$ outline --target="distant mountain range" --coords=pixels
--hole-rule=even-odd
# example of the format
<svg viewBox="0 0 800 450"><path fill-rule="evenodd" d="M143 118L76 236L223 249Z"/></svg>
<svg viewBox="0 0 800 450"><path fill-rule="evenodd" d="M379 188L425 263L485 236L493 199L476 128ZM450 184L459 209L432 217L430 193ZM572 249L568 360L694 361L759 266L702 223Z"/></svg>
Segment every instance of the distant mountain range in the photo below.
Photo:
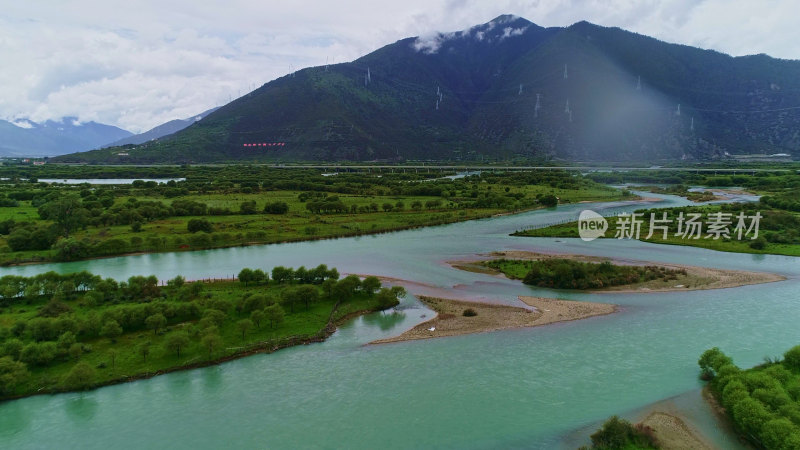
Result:
<svg viewBox="0 0 800 450"><path fill-rule="evenodd" d="M0 120L0 156L14 157L43 156L52 156L97 148L104 144L130 136L132 133L114 126L106 125L94 122L80 123L75 117L66 117L59 121L47 121L43 123L38 123L28 120L22 119L12 122Z"/></svg>
<svg viewBox="0 0 800 450"><path fill-rule="evenodd" d="M184 129L185 128L200 120L218 109L218 106L207 111L186 119L175 119L155 127L145 132L138 134L126 137L122 139L103 145L103 147L111 147L128 145L132 144L137 145L158 139L164 136L170 135Z"/></svg>
<svg viewBox="0 0 800 450"><path fill-rule="evenodd" d="M726 158L730 154L785 153L800 157L800 61L779 60L763 55L732 57L718 52L668 43L627 31L580 22L566 28L544 28L516 16L501 16L491 21L459 32L404 39L348 63L308 68L275 80L211 113L208 117L172 135L122 152L119 147L59 157L60 161L137 162L195 162L277 160L363 160L523 158L544 159L639 161Z"/></svg>
<svg viewBox="0 0 800 450"><path fill-rule="evenodd" d="M218 108L212 109L186 119L175 119L160 125L140 134L135 134L117 127L94 122L80 123L75 117L67 117L57 121L50 121L39 123L24 119L17 120L13 122L0 120L0 156L13 157L31 157L54 156L100 148L134 145L150 142L177 132L200 120Z"/></svg>

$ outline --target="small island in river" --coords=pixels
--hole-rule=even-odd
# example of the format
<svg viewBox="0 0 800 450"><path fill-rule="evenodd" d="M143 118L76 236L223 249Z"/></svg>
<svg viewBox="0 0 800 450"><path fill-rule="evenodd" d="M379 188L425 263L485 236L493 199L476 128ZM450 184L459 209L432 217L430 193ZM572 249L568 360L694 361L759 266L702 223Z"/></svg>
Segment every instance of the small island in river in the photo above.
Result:
<svg viewBox="0 0 800 450"><path fill-rule="evenodd" d="M679 264L647 262L638 260L565 254L547 254L524 251L491 252L483 257L494 258L449 262L453 267L463 270L505 276L512 279L519 279L528 284L544 288L585 290L594 293L637 293L679 291L727 288L786 280L783 276L769 273L709 268Z"/></svg>

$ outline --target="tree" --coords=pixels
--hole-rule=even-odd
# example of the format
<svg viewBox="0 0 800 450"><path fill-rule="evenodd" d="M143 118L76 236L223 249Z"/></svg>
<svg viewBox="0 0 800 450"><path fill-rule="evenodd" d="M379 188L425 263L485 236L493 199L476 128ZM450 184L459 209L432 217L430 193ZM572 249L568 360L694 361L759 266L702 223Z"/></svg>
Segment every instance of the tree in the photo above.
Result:
<svg viewBox="0 0 800 450"><path fill-rule="evenodd" d="M21 350L23 349L24 345L19 339L13 338L8 340L7 340L3 346L3 354L11 357L15 359L19 359Z"/></svg>
<svg viewBox="0 0 800 450"><path fill-rule="evenodd" d="M595 448L612 449L621 449L625 447L628 442L629 430L633 427L627 420L621 419L617 416L613 416L603 424L602 428L595 433L591 435L591 439L592 443Z"/></svg>
<svg viewBox="0 0 800 450"><path fill-rule="evenodd" d="M88 210L82 207L81 201L79 197L75 195L67 195L47 203L40 206L38 211L41 218L45 220L52 220L63 235L65 237L69 237L70 232L86 225L88 220L89 214Z"/></svg>
<svg viewBox="0 0 800 450"><path fill-rule="evenodd" d="M65 377L62 381L62 386L69 389L84 389L90 386L95 377L95 369L85 362L78 362Z"/></svg>
<svg viewBox="0 0 800 450"><path fill-rule="evenodd" d="M190 233L194 233L200 231L204 232L209 233L213 232L213 225L207 219L201 218L195 218L189 220L187 224L187 229Z"/></svg>
<svg viewBox="0 0 800 450"><path fill-rule="evenodd" d="M385 212L390 212L394 208L392 204L388 202L386 202L382 204L382 207Z"/></svg>
<svg viewBox="0 0 800 450"><path fill-rule="evenodd" d="M558 202L558 198L554 195L552 194L548 194L540 197L539 200L540 204L541 204L547 207L553 207L557 206Z"/></svg>
<svg viewBox="0 0 800 450"><path fill-rule="evenodd" d="M267 203L264 208L264 213L271 214L286 214L290 208L286 202L273 202L271 203Z"/></svg>
<svg viewBox="0 0 800 450"><path fill-rule="evenodd" d="M246 286L248 282L253 281L253 270L248 268L243 268L239 273L237 277L239 281L245 284L245 286Z"/></svg>
<svg viewBox="0 0 800 450"><path fill-rule="evenodd" d="M242 335L242 340L244 340L247 332L248 331L253 327L253 321L249 319L242 319L237 322L237 328L241 331Z"/></svg>
<svg viewBox="0 0 800 450"><path fill-rule="evenodd" d="M265 315L264 310L260 309L251 312L250 318L252 321L256 326L256 327L260 329L260 323L265 319Z"/></svg>
<svg viewBox="0 0 800 450"><path fill-rule="evenodd" d="M770 420L771 416L765 407L758 401L749 396L741 400L733 406L732 413L737 423L746 431L755 435L759 435L762 428L766 422Z"/></svg>
<svg viewBox="0 0 800 450"><path fill-rule="evenodd" d="M319 299L319 292L317 288L313 286L309 285L298 286L296 294L297 299L305 304L307 311L311 304L317 302Z"/></svg>
<svg viewBox="0 0 800 450"><path fill-rule="evenodd" d="M355 294L357 290L361 285L361 281L356 275L350 275L336 283L332 290L331 295L333 298L339 301L346 301L352 298Z"/></svg>
<svg viewBox="0 0 800 450"><path fill-rule="evenodd" d="M411 208L416 211L421 209L422 207L422 202L418 200L416 200L411 203Z"/></svg>
<svg viewBox="0 0 800 450"><path fill-rule="evenodd" d="M145 319L145 325L149 328L154 330L154 334L158 333L159 329L163 328L167 323L167 319L162 313L157 313L149 316Z"/></svg>
<svg viewBox="0 0 800 450"><path fill-rule="evenodd" d="M376 297L378 307L382 310L395 306L398 302L397 298L394 292L390 289L386 288L381 288Z"/></svg>
<svg viewBox="0 0 800 450"><path fill-rule="evenodd" d="M109 349L108 354L111 360L112 369L113 368L115 368L115 362L118 355L118 351L117 350L112 348L113 349Z"/></svg>
<svg viewBox="0 0 800 450"><path fill-rule="evenodd" d="M277 266L272 269L272 278L276 283L281 284L291 282L294 277L294 272L291 268L287 268L282 266Z"/></svg>
<svg viewBox="0 0 800 450"><path fill-rule="evenodd" d="M242 304L242 311L246 313L251 312L265 308L269 302L267 298L261 294L255 294L247 297Z"/></svg>
<svg viewBox="0 0 800 450"><path fill-rule="evenodd" d="M69 348L68 353L71 358L75 360L78 360L83 352L83 348L82 344L77 343L73 343Z"/></svg>
<svg viewBox="0 0 800 450"><path fill-rule="evenodd" d="M56 242L53 248L56 252L55 258L60 261L72 261L84 258L84 257L89 256L90 249L86 242L77 240L73 238L63 238Z"/></svg>
<svg viewBox="0 0 800 450"><path fill-rule="evenodd" d="M20 353L20 361L33 365L45 366L51 363L54 359L57 352L57 348L55 342L45 342L41 343L30 343L23 348Z"/></svg>
<svg viewBox="0 0 800 450"><path fill-rule="evenodd" d="M68 351L71 346L76 343L76 339L74 333L70 331L66 331L59 336L57 343L58 348L63 351Z"/></svg>
<svg viewBox="0 0 800 450"><path fill-rule="evenodd" d="M176 331L168 335L165 340L165 347L169 350L175 352L178 357L180 357L181 348L182 349L189 345L190 342L188 334L184 331Z"/></svg>
<svg viewBox="0 0 800 450"><path fill-rule="evenodd" d="M257 213L256 208L256 203L253 199L249 201L245 201L240 204L240 214L245 215L249 215Z"/></svg>
<svg viewBox="0 0 800 450"><path fill-rule="evenodd" d="M211 358L213 354L214 349L220 348L223 344L222 340L218 333L215 328L215 330L211 332L205 333L201 339L201 345L206 348L209 352L209 358Z"/></svg>
<svg viewBox="0 0 800 450"><path fill-rule="evenodd" d="M796 372L800 371L800 345L793 347L784 354L784 358L783 365L787 368Z"/></svg>
<svg viewBox="0 0 800 450"><path fill-rule="evenodd" d="M123 329L116 320L111 319L104 324L100 330L100 335L108 338L112 340L119 336L123 333Z"/></svg>
<svg viewBox="0 0 800 450"><path fill-rule="evenodd" d="M364 279L361 283L361 289L365 292L371 297L377 291L381 288L381 282L377 277L373 276L369 276Z"/></svg>
<svg viewBox="0 0 800 450"><path fill-rule="evenodd" d="M292 287L284 289L281 293L281 304L290 306L290 312L293 313L294 305L301 300L298 294L297 288Z"/></svg>
<svg viewBox="0 0 800 450"><path fill-rule="evenodd" d="M283 322L284 318L284 311L282 307L277 304L273 304L264 309L265 317L270 323L270 327L273 328Z"/></svg>
<svg viewBox="0 0 800 450"><path fill-rule="evenodd" d="M261 269L257 269L253 271L252 281L253 281L257 284L259 284L263 282L268 282L269 278L268 274L266 273Z"/></svg>
<svg viewBox="0 0 800 450"><path fill-rule="evenodd" d="M151 343L149 342L144 342L139 344L136 348L136 352L142 356L144 361L146 362L146 360L150 353L150 349Z"/></svg>
<svg viewBox="0 0 800 450"><path fill-rule="evenodd" d="M29 375L26 364L22 362L15 361L9 356L0 357L0 394L10 394L16 386L26 380Z"/></svg>

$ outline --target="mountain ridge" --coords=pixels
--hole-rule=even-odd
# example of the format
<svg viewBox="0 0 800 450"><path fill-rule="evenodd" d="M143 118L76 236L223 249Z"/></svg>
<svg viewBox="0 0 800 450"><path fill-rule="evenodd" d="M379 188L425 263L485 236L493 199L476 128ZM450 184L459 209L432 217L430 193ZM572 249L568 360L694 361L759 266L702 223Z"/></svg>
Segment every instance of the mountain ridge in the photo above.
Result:
<svg viewBox="0 0 800 450"><path fill-rule="evenodd" d="M61 157L62 161L139 162L194 162L275 160L530 159L632 160L717 159L736 153L782 152L800 155L800 61L776 59L763 55L733 57L719 52L670 43L617 28L608 28L581 21L567 27L541 27L521 17L506 15L461 31L401 39L348 63L306 68L276 79L213 112L203 120L157 142L144 144L121 157L111 149Z"/></svg>
<svg viewBox="0 0 800 450"><path fill-rule="evenodd" d="M133 135L128 131L114 126L98 123L93 121L82 123L75 117L65 117L57 121L51 120L40 123L34 122L27 119L18 119L13 122L0 119L0 156L10 157L51 156L92 149L112 141Z"/></svg>

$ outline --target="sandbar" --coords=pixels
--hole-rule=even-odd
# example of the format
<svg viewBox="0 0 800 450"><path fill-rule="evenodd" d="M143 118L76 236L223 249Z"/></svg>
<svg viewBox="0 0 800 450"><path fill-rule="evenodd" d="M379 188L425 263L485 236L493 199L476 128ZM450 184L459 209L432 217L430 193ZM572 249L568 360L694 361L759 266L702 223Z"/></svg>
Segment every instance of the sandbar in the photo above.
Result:
<svg viewBox="0 0 800 450"><path fill-rule="evenodd" d="M376 344L443 337L486 332L515 328L540 326L560 322L576 320L614 313L617 309L616 305L609 304L520 296L519 300L535 309L507 305L483 303L424 296L418 296L419 300L437 313L437 316L395 337L373 341L369 344ZM477 315L469 317L463 315L466 309L472 309Z"/></svg>

